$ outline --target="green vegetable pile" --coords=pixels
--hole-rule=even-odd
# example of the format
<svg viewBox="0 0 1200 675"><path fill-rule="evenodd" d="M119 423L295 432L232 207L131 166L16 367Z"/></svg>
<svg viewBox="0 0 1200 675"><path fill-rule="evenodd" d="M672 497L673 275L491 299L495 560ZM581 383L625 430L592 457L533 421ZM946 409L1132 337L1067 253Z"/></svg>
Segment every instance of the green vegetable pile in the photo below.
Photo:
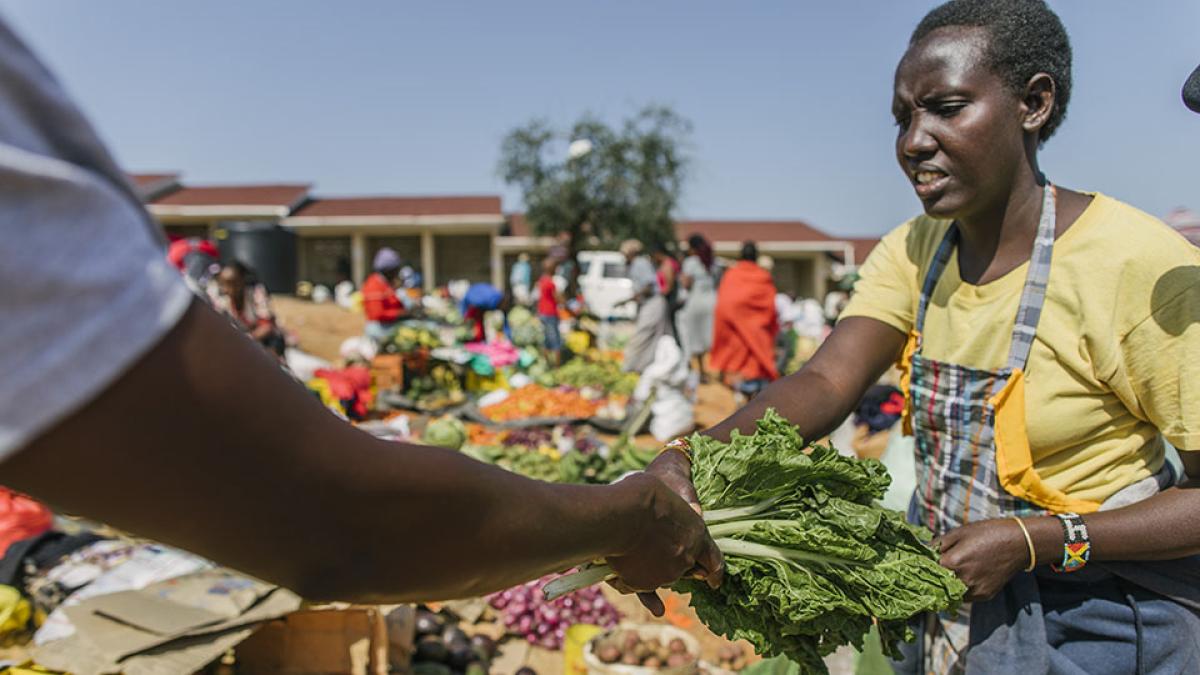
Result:
<svg viewBox="0 0 1200 675"><path fill-rule="evenodd" d="M573 484L607 484L630 472L644 469L659 451L654 448L644 449L636 447L626 439L621 439L603 450L596 446L596 440L589 438L576 439L574 449L565 453L545 444L530 447L518 444L486 445L465 445L460 450L473 458L537 480Z"/></svg>
<svg viewBox="0 0 1200 675"><path fill-rule="evenodd" d="M467 439L467 429L461 421L448 414L430 422L423 433L422 440L427 444L455 450L460 449Z"/></svg>
<svg viewBox="0 0 1200 675"><path fill-rule="evenodd" d="M396 332L391 341L384 345L384 351L388 353L409 353L422 348L429 349L440 347L442 343L438 333L428 327L409 325L402 325Z"/></svg>
<svg viewBox="0 0 1200 675"><path fill-rule="evenodd" d="M902 514L876 506L891 480L879 461L850 459L825 446L806 446L791 424L769 408L751 436L734 433L729 444L696 434L691 440L695 455L693 477L709 530L726 557L726 572L724 584L714 591L702 582L683 580L675 589L692 595L692 603L702 621L712 630L731 639L748 639L764 657L783 655L799 664L801 672L826 673L822 658L846 643L861 648L864 637L876 622L885 652L898 657L897 641L913 637L906 621L917 614L956 607L967 589L950 571L939 566L935 553L925 545L929 532L906 523ZM600 564L546 585L547 596L607 578L612 570Z"/></svg>
<svg viewBox="0 0 1200 675"><path fill-rule="evenodd" d="M508 314L508 319L511 332L511 337L513 344L519 347L541 347L544 341L542 325L539 319L527 308L520 305L511 309Z"/></svg>
<svg viewBox="0 0 1200 675"><path fill-rule="evenodd" d="M548 387L565 385L577 388L592 387L613 395L630 396L638 383L638 375L634 373L624 373L617 362L601 359L594 360L580 357L571 360L559 368L535 376L538 383Z"/></svg>
<svg viewBox="0 0 1200 675"><path fill-rule="evenodd" d="M479 461L495 465L510 471L532 479L550 482L560 482L559 461L550 450L531 449L518 446L506 446L502 445L490 446L466 445L460 450L465 454Z"/></svg>
<svg viewBox="0 0 1200 675"><path fill-rule="evenodd" d="M630 443L613 445L606 457L598 452L586 453L577 451L564 454L559 461L559 475L558 482L578 484L608 484L629 472L643 470L657 454L658 450L653 448L646 450L636 448Z"/></svg>

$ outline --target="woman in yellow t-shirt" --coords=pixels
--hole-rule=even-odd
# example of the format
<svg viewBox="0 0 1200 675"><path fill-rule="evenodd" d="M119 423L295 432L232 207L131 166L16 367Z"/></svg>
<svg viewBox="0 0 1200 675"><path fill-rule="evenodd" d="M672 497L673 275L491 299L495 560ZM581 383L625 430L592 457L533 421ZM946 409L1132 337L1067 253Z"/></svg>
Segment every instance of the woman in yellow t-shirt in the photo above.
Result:
<svg viewBox="0 0 1200 675"><path fill-rule="evenodd" d="M1108 196L1053 186L1038 167L1038 151L1064 119L1071 88L1071 48L1061 20L1040 0L954 0L931 11L916 29L895 73L896 155L925 212L887 235L865 263L853 298L829 338L803 369L775 384L708 434L724 439L735 428L748 433L768 406L788 416L805 438L820 438L836 427L875 380L897 360L902 368L907 410L905 425L915 436L917 485L908 516L934 531L942 562L968 584L970 607L955 617L932 617L918 626L922 639L898 669L916 672L1200 672L1200 561L1200 501L1200 490L1188 489L1200 469L1200 341L1200 252L1162 223ZM1180 449L1186 474L1181 482L1164 459L1164 438Z"/></svg>

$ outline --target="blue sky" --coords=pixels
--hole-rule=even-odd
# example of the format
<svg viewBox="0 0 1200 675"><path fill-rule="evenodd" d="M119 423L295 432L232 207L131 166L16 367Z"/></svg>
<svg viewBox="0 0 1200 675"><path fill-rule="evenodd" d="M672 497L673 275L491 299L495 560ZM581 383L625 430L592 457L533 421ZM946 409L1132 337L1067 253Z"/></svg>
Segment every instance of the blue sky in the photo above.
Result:
<svg viewBox="0 0 1200 675"><path fill-rule="evenodd" d="M587 110L615 122L649 101L668 104L693 121L692 166L680 218L799 218L839 235L882 233L920 209L892 156L891 74L911 30L932 1L732 2L697 0L550 2L299 2L280 0L141 1L137 0L0 0L0 13L34 46L90 115L124 166L134 170L180 170L192 182L313 181L318 194L408 194L501 193L508 209L520 208L516 193L505 188L495 172L499 143L506 131L536 116L565 125ZM1178 98L1182 81L1200 60L1200 4L1192 0L1058 0L1053 2L1073 37L1076 83L1067 122L1043 152L1043 167L1052 180L1071 187L1103 191L1160 216L1176 205L1200 206L1200 117L1187 112Z"/></svg>

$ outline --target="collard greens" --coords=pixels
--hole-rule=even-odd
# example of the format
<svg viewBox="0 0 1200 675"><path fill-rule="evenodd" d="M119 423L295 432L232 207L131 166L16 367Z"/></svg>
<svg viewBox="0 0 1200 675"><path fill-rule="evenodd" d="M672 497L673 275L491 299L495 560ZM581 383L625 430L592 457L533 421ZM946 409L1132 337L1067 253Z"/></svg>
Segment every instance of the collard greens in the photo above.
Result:
<svg viewBox="0 0 1200 675"><path fill-rule="evenodd" d="M805 446L794 427L770 408L750 436L734 432L728 444L697 434L691 440L694 453L693 479L712 534L726 555L726 581L715 591L702 582L681 581L676 590L692 594L692 603L702 621L714 632L750 641L761 655L784 655L798 663L802 671L825 672L822 658L844 643L861 647L864 636L876 620L885 651L896 657L896 641L911 637L907 621L917 614L956 607L966 588L952 573L939 565L936 556L924 543L929 533L906 522L902 514L876 506L891 480L880 461L846 458L828 446Z"/></svg>
<svg viewBox="0 0 1200 675"><path fill-rule="evenodd" d="M801 672L826 672L822 658L846 643L860 648L872 624L877 624L884 651L898 657L897 641L912 638L907 622L918 614L955 608L967 589L952 573L938 564L936 554L925 545L930 533L907 523L901 513L876 506L891 480L879 461L846 458L827 446L806 446L792 425L772 409L767 410L751 436L734 432L728 444L698 434L690 438L694 452L693 479L710 532L726 557L725 582L715 591L702 582L683 580L675 588L690 595L699 617L710 629L732 639L748 639L763 656L785 656L797 663ZM602 580L612 572L601 564L560 579L543 589L550 596Z"/></svg>

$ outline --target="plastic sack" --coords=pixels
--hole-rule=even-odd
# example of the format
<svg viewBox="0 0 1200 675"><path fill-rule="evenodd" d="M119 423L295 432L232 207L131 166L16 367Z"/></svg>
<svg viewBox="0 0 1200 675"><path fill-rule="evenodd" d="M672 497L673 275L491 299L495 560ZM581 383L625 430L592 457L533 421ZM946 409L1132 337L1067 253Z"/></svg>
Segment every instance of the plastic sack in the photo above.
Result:
<svg viewBox="0 0 1200 675"><path fill-rule="evenodd" d="M669 336L662 336L656 341L654 359L642 373L633 396L634 401L646 401L652 390L656 394L651 404L651 418L648 431L660 442L665 442L694 429L694 403L687 394L687 387L690 375L688 365L678 344Z"/></svg>

